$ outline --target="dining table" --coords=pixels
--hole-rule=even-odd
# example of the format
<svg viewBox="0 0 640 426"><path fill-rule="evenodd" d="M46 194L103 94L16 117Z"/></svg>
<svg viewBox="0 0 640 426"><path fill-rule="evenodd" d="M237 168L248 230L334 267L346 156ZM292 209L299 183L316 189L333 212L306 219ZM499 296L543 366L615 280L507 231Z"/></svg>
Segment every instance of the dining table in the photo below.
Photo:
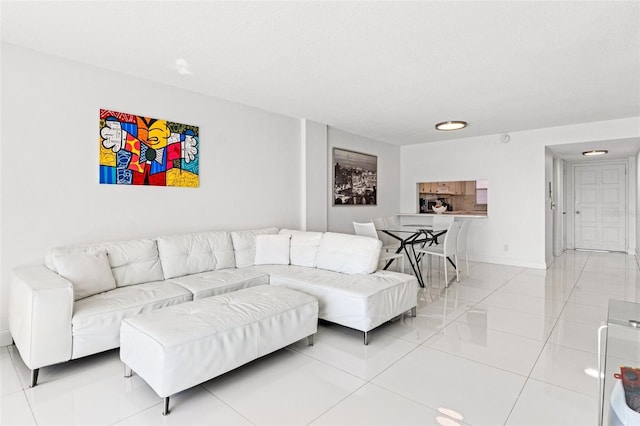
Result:
<svg viewBox="0 0 640 426"><path fill-rule="evenodd" d="M425 287L424 279L419 266L423 255L424 254L416 252L416 247L421 248L427 245L438 244L438 238L447 232L447 228L440 228L429 225L422 224L418 225L402 225L386 227L380 231L398 241L399 245L395 252L397 254L403 252L407 257L420 286ZM384 267L385 271L390 265L393 260L389 260Z"/></svg>

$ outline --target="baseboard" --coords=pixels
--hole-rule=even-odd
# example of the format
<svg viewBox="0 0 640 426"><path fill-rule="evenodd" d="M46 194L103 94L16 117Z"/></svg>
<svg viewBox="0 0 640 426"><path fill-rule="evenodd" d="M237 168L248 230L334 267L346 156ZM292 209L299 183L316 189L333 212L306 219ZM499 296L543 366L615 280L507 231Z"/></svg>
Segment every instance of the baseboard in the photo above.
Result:
<svg viewBox="0 0 640 426"><path fill-rule="evenodd" d="M537 269L547 269L546 261L536 262L528 260L516 259L511 259L502 257L484 256L478 256L473 258L469 257L469 261L475 262L488 263L511 266L523 267Z"/></svg>
<svg viewBox="0 0 640 426"><path fill-rule="evenodd" d="M8 346L12 344L13 340L9 330L0 330L0 347L3 346Z"/></svg>
<svg viewBox="0 0 640 426"><path fill-rule="evenodd" d="M552 257L547 258L545 262L545 269L547 269L553 264L554 260L554 256L550 256Z"/></svg>

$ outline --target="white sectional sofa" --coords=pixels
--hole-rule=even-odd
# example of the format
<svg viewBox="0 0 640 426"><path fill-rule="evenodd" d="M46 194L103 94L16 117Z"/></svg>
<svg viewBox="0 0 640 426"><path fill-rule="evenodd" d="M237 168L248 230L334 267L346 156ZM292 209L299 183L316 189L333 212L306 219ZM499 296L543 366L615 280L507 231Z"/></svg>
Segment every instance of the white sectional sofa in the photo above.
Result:
<svg viewBox="0 0 640 426"><path fill-rule="evenodd" d="M319 318L365 332L365 345L369 342L367 332L411 309L414 315L417 302L417 282L414 276L377 269L382 243L376 239L345 234L310 232L266 228L258 230L206 232L165 236L155 238L54 248L46 255L45 265L20 267L13 270L10 286L9 316L10 332L25 364L32 370L31 386L36 385L39 368L119 347L120 343L120 326L123 318L198 299L265 284L285 286L314 296L319 300Z"/></svg>

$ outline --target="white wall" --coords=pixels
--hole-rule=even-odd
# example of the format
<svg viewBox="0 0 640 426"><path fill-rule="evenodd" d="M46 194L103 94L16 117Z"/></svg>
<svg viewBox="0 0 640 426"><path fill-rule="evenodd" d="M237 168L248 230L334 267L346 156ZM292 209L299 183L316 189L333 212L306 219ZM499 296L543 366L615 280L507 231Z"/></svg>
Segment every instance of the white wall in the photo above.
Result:
<svg viewBox="0 0 640 426"><path fill-rule="evenodd" d="M500 135L494 135L401 147L401 212L416 212L416 182L427 181L438 181L488 179L488 218L475 220L469 231L470 258L479 261L545 268L546 228L545 172L546 168L545 146L549 145L630 138L640 136L640 117L509 133L512 140L508 143L500 143Z"/></svg>
<svg viewBox="0 0 640 426"><path fill-rule="evenodd" d="M326 193L325 197L328 201L328 230L334 232L354 233L353 226L353 221L368 222L373 218L394 215L398 213L400 196L399 191L401 187L400 176L400 147L342 131L335 128L329 127L328 132L328 148L329 162L327 172L327 188L332 188L333 168L332 148L337 147L378 156L377 195L377 206L361 205L332 205L331 192Z"/></svg>
<svg viewBox="0 0 640 426"><path fill-rule="evenodd" d="M1 122L1 203L0 344L8 344L6 307L9 272L15 265L41 263L47 250L54 246L86 242L136 238L181 232L223 229L227 230L273 226L297 228L301 225L301 176L300 120L263 111L87 66L3 44L1 54L2 115ZM98 184L98 114L100 107L200 126L200 188L125 187Z"/></svg>
<svg viewBox="0 0 640 426"><path fill-rule="evenodd" d="M301 126L302 140L302 162L304 169L302 175L303 182L302 219L301 230L326 232L328 223L328 201L327 197L328 189L326 175L329 153L328 155L327 126L319 123L304 119Z"/></svg>

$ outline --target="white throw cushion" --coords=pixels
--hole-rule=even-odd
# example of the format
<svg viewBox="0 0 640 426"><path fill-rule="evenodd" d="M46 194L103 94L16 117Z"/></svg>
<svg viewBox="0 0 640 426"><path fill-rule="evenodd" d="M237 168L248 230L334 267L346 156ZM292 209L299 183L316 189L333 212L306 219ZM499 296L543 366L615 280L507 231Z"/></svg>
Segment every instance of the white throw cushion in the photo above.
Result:
<svg viewBox="0 0 640 426"><path fill-rule="evenodd" d="M263 228L265 229L238 231L231 232L231 236L233 243L233 248L235 255L235 264L236 268L240 268L254 265L255 257L256 235L273 234L278 234L278 228Z"/></svg>
<svg viewBox="0 0 640 426"><path fill-rule="evenodd" d="M318 268L349 274L369 274L375 272L377 268L381 250L382 244L380 240L374 238L328 232L324 234L318 250L316 260Z"/></svg>
<svg viewBox="0 0 640 426"><path fill-rule="evenodd" d="M73 284L74 292L74 300L78 300L103 292L115 289L116 285L115 280L112 274L106 251L101 250L97 251L54 254L53 260L57 272Z"/></svg>
<svg viewBox="0 0 640 426"><path fill-rule="evenodd" d="M294 230L282 229L279 234L287 234L291 235L290 250L290 265L310 267L316 267L316 256L323 234L322 232L313 232Z"/></svg>
<svg viewBox="0 0 640 426"><path fill-rule="evenodd" d="M282 265L289 265L290 245L290 240L291 236L286 234L276 234L272 235L256 235L256 250L254 264L259 265L275 264Z"/></svg>

